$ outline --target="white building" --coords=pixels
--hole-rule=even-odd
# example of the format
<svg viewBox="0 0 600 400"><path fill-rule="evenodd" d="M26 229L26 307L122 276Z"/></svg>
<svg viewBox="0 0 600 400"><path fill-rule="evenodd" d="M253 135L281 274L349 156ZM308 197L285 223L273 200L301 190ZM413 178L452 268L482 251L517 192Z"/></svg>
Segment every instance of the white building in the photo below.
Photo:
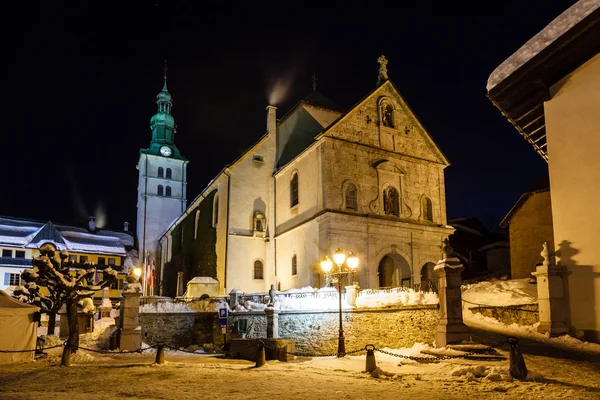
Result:
<svg viewBox="0 0 600 400"><path fill-rule="evenodd" d="M563 320L567 326L560 326L555 333L568 329L579 337L600 342L600 247L597 242L600 237L600 211L593 206L600 195L600 134L600 3L596 0L580 0L555 19L494 70L487 81L488 96L518 131L548 163L549 170L554 247L556 264L567 269L565 287L556 284L545 295L555 303L559 302L565 310L555 311L562 325Z"/></svg>
<svg viewBox="0 0 600 400"><path fill-rule="evenodd" d="M177 253L184 256L186 280L212 270L223 294L237 288L247 292L268 290L272 283L281 290L307 286L320 287L326 284L319 263L326 255L331 256L339 248L347 253L354 252L361 261L354 278L364 288L415 284L432 279L432 268L440 257L442 240L454 231L446 223L444 172L449 163L388 77L385 57L380 57L379 77L376 88L346 112L315 90L277 120L275 107L267 106L267 131L251 149L221 171L160 238L161 266L167 264ZM162 270L166 285L169 271Z"/></svg>

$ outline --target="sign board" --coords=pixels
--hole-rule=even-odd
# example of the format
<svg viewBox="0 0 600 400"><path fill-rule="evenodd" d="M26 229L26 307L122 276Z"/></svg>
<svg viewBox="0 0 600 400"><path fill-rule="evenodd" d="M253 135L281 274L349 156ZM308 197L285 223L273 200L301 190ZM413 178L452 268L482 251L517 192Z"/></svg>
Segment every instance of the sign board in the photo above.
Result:
<svg viewBox="0 0 600 400"><path fill-rule="evenodd" d="M228 313L228 309L226 308L220 308L219 311L219 321L221 328L225 328L227 327Z"/></svg>

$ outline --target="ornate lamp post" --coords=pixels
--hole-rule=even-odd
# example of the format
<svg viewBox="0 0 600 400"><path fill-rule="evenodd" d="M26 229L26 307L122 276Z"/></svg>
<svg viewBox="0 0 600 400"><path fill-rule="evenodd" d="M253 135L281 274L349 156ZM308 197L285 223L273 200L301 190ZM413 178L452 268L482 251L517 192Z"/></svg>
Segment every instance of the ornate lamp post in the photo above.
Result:
<svg viewBox="0 0 600 400"><path fill-rule="evenodd" d="M339 314L339 325L338 348L337 356L340 358L345 356L345 342L342 319L342 285L349 273L353 273L358 266L359 261L352 251L348 257L338 248L333 256L334 261L337 266L337 271L331 272L333 265L332 261L326 256L321 262L321 266L324 272L329 276L333 278L337 278L338 284Z"/></svg>

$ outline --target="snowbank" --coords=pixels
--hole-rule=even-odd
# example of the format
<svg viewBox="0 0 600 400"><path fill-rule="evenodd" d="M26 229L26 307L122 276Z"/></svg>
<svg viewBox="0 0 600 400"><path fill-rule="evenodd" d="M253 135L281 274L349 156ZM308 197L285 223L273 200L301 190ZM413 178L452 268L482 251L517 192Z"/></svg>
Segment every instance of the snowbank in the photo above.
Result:
<svg viewBox="0 0 600 400"><path fill-rule="evenodd" d="M163 302L158 302L154 303L145 304L140 307L140 313L192 313L197 311L192 308L187 304L183 303Z"/></svg>
<svg viewBox="0 0 600 400"><path fill-rule="evenodd" d="M425 292L416 292L409 288L407 291L392 293L376 293L364 295L360 295L356 300L356 304L357 308L365 308L384 307L397 306L412 305L435 304L439 304L439 299L437 293Z"/></svg>
<svg viewBox="0 0 600 400"><path fill-rule="evenodd" d="M527 278L524 279L487 281L462 286L462 299L466 302L472 303L472 305L497 306L505 306L529 304L537 304L537 286L529 283Z"/></svg>

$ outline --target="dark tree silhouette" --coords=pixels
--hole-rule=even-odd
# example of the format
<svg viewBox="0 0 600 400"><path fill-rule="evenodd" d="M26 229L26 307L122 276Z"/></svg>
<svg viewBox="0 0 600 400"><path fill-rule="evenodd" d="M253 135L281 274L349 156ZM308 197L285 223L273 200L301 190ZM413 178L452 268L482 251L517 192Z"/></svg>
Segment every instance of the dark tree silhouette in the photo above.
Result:
<svg viewBox="0 0 600 400"><path fill-rule="evenodd" d="M33 259L34 268L25 270L22 275L22 279L26 281L26 288L34 293L39 293L39 287L52 288L58 295L57 299L66 303L69 336L64 348L61 364L66 366L70 365L70 355L75 353L79 345L77 306L80 299L91 296L95 292L111 285L117 278L117 272L109 267L103 270L103 279L97 283L94 283L95 268L74 268L74 264L68 260L69 256L67 251L56 252L52 246L46 244L40 248L40 256ZM34 301L40 304L50 304L51 299L46 296L34 295ZM35 301L35 297L40 298Z"/></svg>

